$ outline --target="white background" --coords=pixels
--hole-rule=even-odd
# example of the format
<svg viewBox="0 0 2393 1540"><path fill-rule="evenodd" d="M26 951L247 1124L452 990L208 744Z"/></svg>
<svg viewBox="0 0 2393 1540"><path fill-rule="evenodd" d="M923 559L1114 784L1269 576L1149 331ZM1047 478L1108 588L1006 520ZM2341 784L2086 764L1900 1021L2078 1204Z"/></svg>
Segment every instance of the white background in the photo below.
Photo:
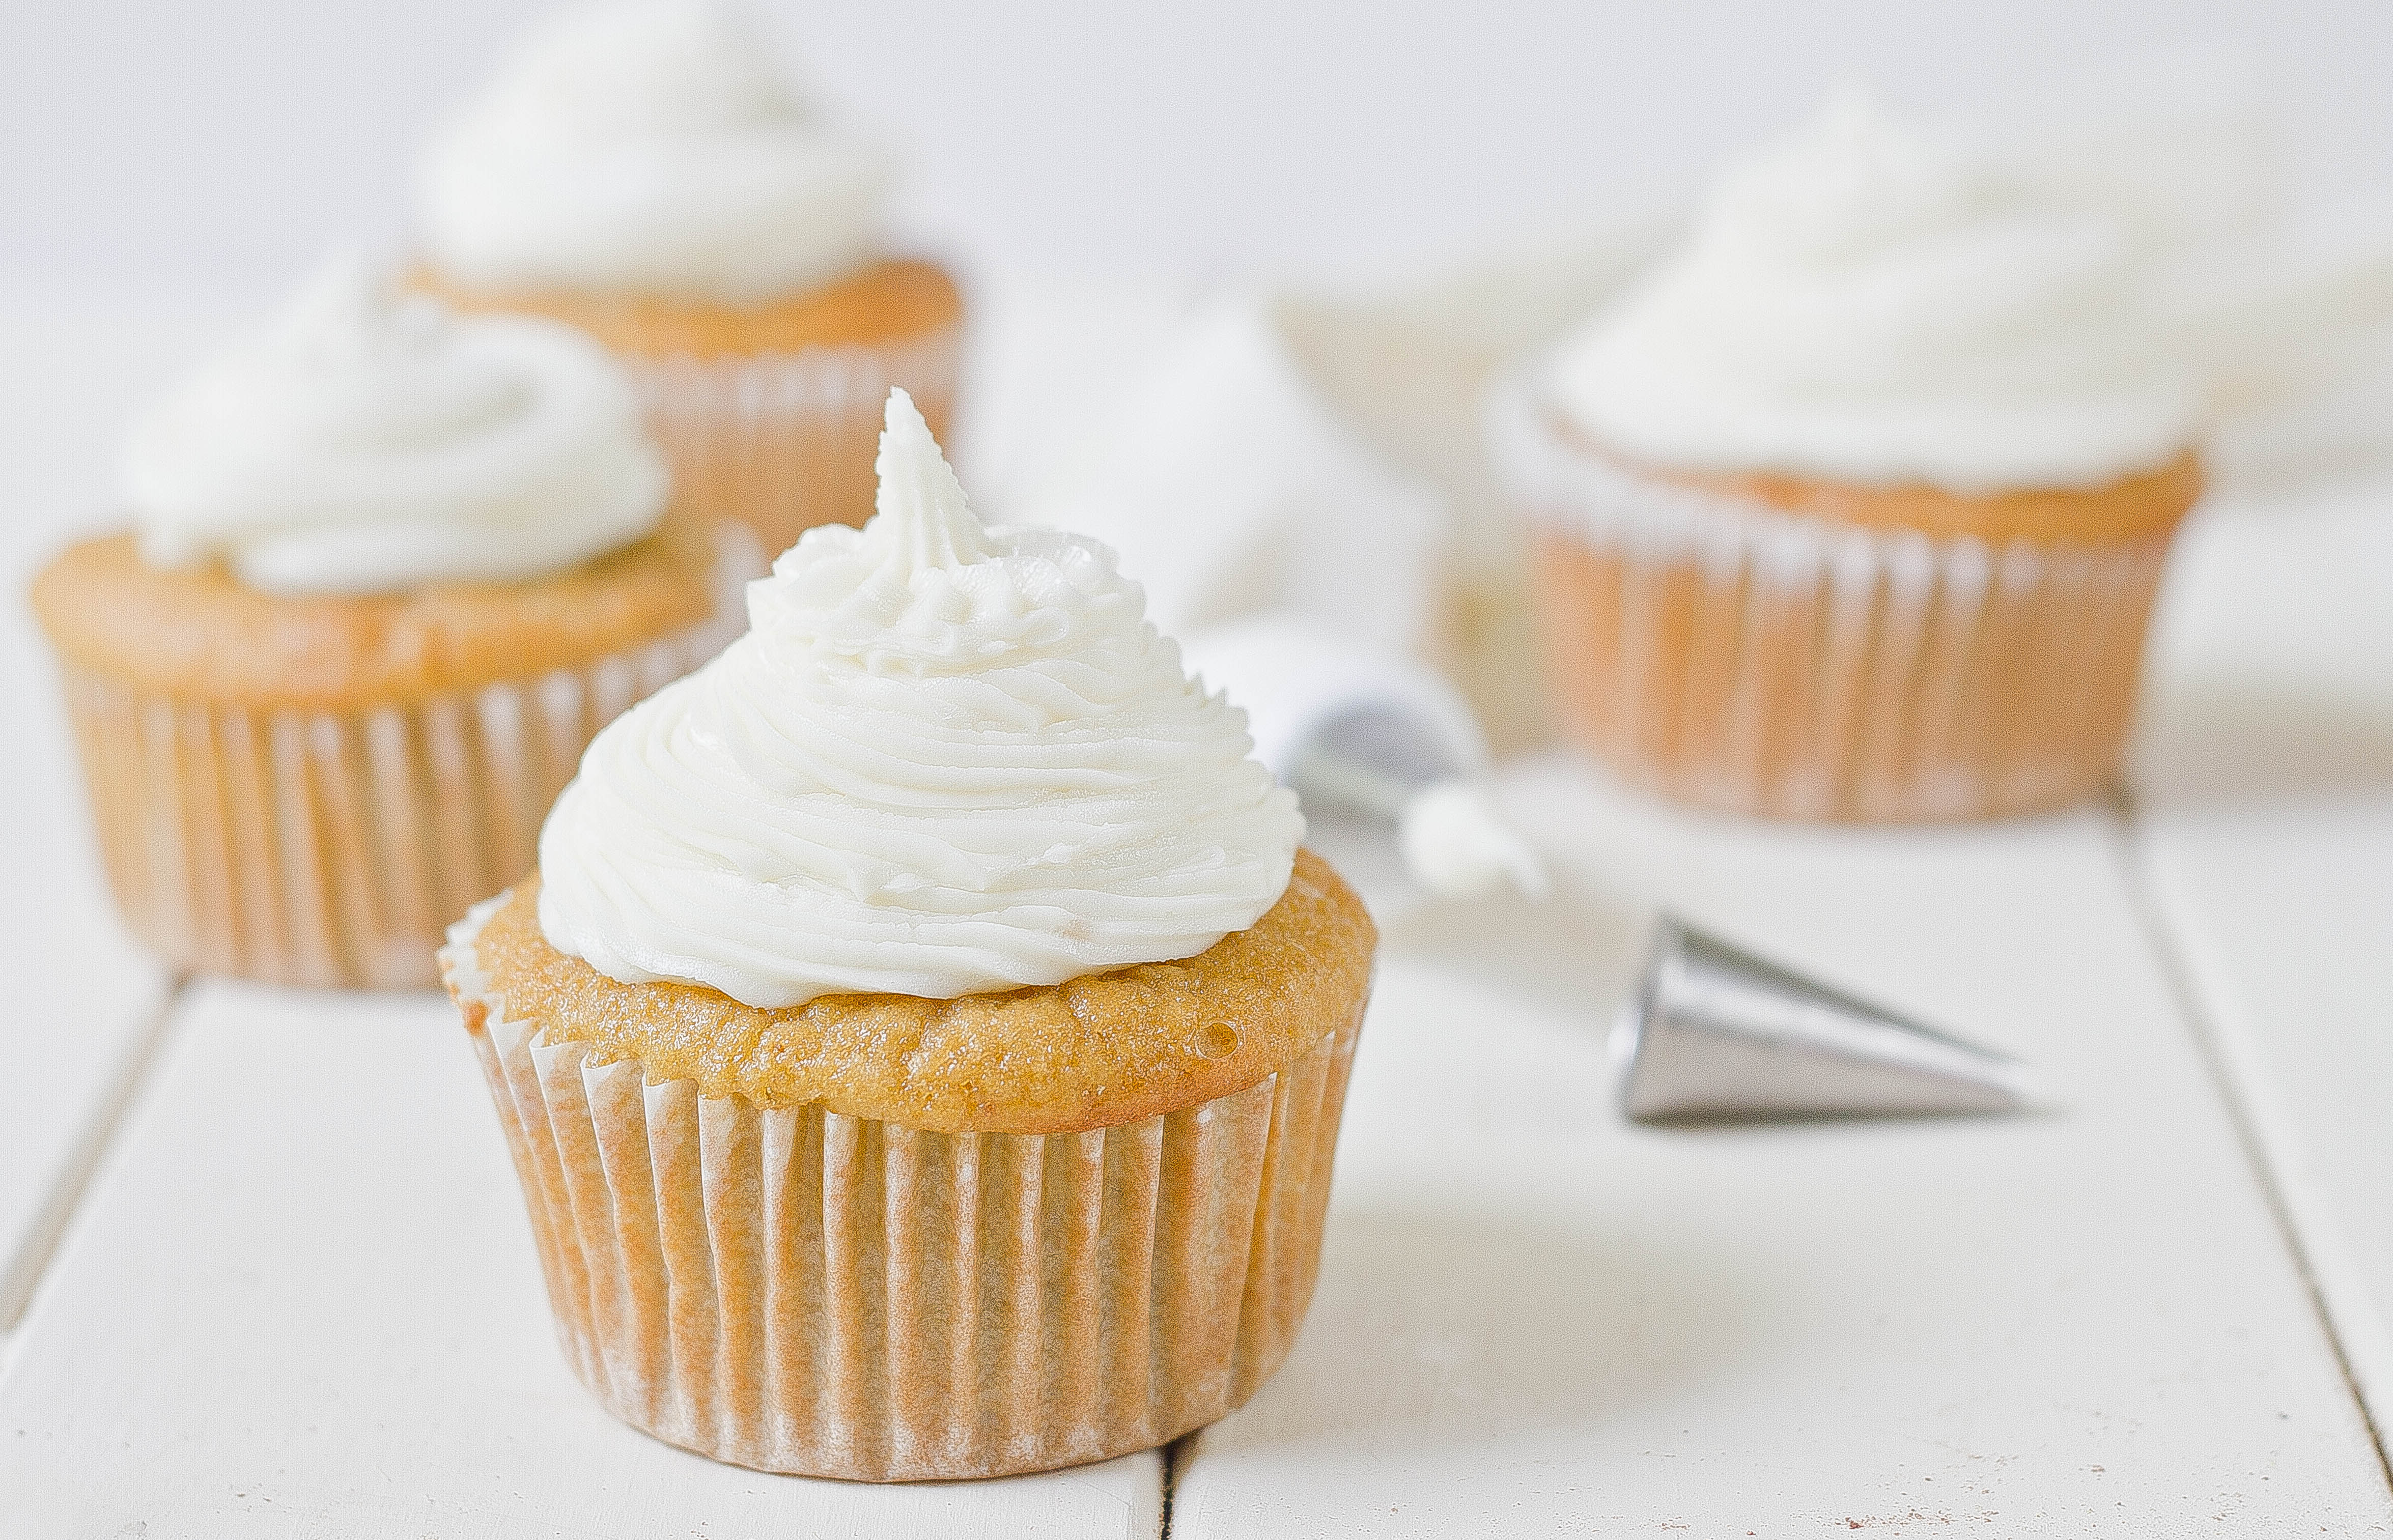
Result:
<svg viewBox="0 0 2393 1540"><path fill-rule="evenodd" d="M2303 176L2331 188L2393 187L2393 7L2375 0L2213 0L2202 5L2020 0L1956 7L1902 0L1596 4L1530 0L1413 6L1249 0L1169 5L1045 0L1031 4L780 4L770 11L821 96L903 145L913 167L905 215L942 251L982 271L1214 279L1403 277L1467 253L1674 202L1716 157L1787 124L1840 81L1867 80L1911 106L1967 105L2035 81L2192 46L2248 59L2291 105ZM0 0L0 281L13 293L271 296L333 241L402 240L407 165L424 130L481 77L497 47L543 0L140 0L55 5Z"/></svg>

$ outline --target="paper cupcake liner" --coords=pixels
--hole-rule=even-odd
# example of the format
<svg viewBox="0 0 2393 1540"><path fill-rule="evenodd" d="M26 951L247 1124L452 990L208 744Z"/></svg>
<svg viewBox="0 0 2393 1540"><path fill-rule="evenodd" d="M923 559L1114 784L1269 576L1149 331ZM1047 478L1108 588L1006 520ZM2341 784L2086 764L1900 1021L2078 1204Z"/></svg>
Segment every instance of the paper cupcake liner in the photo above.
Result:
<svg viewBox="0 0 2393 1540"><path fill-rule="evenodd" d="M937 436L945 436L961 367L961 325L951 325L926 334L884 345L815 348L794 353L727 358L620 354L647 409L650 426L672 464L678 496L703 515L742 522L758 533L769 559L786 549L806 529L825 523L862 524L872 513L876 489L875 458L885 402L893 385L909 391Z"/></svg>
<svg viewBox="0 0 2393 1540"><path fill-rule="evenodd" d="M2169 533L2111 544L2002 543L1837 525L1625 473L1557 439L1524 398L1499 398L1493 414L1494 442L1517 494L1538 524L1539 607L1559 714L1578 741L1626 780L1676 800L1719 810L1786 818L1902 822L2002 816L2061 806L2096 790L2118 766L2133 709L2144 641L2170 541Z"/></svg>
<svg viewBox="0 0 2393 1540"><path fill-rule="evenodd" d="M175 966L293 985L406 988L438 982L435 953L451 920L534 864L539 828L597 730L634 701L710 659L741 629L740 585L760 568L753 542L742 532L724 541L716 613L701 624L582 665L457 694L364 711L255 710L151 694L70 663L63 670L64 696L85 767L101 854L119 908L129 928Z"/></svg>
<svg viewBox="0 0 2393 1540"><path fill-rule="evenodd" d="M447 963L520 1175L565 1356L590 1390L620 1418L662 1440L727 1462L774 1471L870 1481L980 1478L1077 1464L1160 1445L1246 1402L1287 1354L1314 1286L1335 1140L1362 1008L1279 1073L1247 1090L1165 1116L1069 1134L938 1133L808 1108L762 1110L743 1099L701 1097L688 1080L649 1086L634 1060L594 1066L586 1043L544 1044L512 1020L472 950L495 899L452 930Z"/></svg>

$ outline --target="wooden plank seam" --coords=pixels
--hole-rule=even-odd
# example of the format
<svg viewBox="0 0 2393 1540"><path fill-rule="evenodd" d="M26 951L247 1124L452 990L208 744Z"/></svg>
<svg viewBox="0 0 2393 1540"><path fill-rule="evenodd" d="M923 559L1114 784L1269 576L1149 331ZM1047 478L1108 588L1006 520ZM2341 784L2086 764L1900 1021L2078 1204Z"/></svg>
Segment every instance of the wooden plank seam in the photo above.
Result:
<svg viewBox="0 0 2393 1540"><path fill-rule="evenodd" d="M2373 1309L2334 1239L2331 1220L2301 1196L2298 1183L2290 1181L2268 1131L2274 1125L2260 1102L2264 1080L2225 1031L2151 868L2151 855L2132 787L2115 781L2105 795L2124 887L2234 1132L2250 1164L2342 1377L2365 1426L2388 1485L2393 1485L2393 1460L2361 1364L2379 1369L2387 1359L2369 1347L2383 1347Z"/></svg>
<svg viewBox="0 0 2393 1540"><path fill-rule="evenodd" d="M175 1014L190 981L179 974L169 980L150 1017L126 1046L59 1169L16 1254L0 1270L0 1338L13 1333L23 1318L38 1286L134 1105L168 1038Z"/></svg>

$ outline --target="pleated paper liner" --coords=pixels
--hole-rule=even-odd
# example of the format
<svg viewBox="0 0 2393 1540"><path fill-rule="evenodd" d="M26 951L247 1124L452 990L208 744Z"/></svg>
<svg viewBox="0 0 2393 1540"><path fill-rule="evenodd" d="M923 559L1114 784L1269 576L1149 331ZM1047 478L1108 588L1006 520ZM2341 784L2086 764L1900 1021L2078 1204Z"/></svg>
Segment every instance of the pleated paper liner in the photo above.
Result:
<svg viewBox="0 0 2393 1540"><path fill-rule="evenodd" d="M808 1108L763 1110L742 1099L700 1097L690 1081L646 1085L637 1062L591 1065L585 1043L543 1044L506 1012L473 950L495 899L455 927L445 958L524 1187L565 1356L593 1394L620 1418L662 1440L727 1462L774 1471L870 1481L982 1478L1082 1463L1162 1444L1241 1405L1286 1356L1314 1286L1337 1127L1362 1012L1326 1026L1318 1044L1259 1085L1168 1116L1072 1134L938 1133Z"/></svg>
<svg viewBox="0 0 2393 1540"><path fill-rule="evenodd" d="M949 325L925 334L878 346L843 346L739 358L617 354L640 391L652 429L673 465L677 496L701 514L743 522L756 532L769 559L789 547L805 529L827 523L863 524L873 510L877 483L874 465L884 405L893 385L911 393L935 435L944 437L954 401L961 362L961 326Z"/></svg>
<svg viewBox="0 0 2393 1540"><path fill-rule="evenodd" d="M438 982L436 954L447 925L468 906L531 867L540 826L595 732L629 705L711 658L742 628L741 585L762 568L752 540L737 529L724 534L715 613L702 624L585 664L406 704L358 711L259 711L154 695L68 663L62 680L109 879L126 925L169 962L185 969L295 985L382 987L423 986Z"/></svg>
<svg viewBox="0 0 2393 1540"><path fill-rule="evenodd" d="M1537 529L1538 603L1559 715L1576 740L1626 781L1683 803L1727 812L1798 819L1902 822L1994 816L2065 806L2095 790L2117 769L2131 719L2145 638L2171 536L2091 545L1985 541L1840 526L1633 475L1561 441L1523 394L1498 398L1490 415L1497 452Z"/></svg>

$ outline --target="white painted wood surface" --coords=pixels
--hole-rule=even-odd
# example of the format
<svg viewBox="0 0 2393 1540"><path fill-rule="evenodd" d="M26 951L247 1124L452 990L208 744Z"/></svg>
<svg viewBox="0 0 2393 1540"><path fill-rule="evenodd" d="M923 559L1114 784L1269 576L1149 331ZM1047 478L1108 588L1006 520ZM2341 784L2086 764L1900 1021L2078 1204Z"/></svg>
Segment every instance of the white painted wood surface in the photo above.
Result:
<svg viewBox="0 0 2393 1540"><path fill-rule="evenodd" d="M365 997L204 984L189 992L137 1118L38 1295L0 1383L0 1533L53 1540L229 1536L355 1540L647 1540L659 1536L849 1536L943 1540L985 1533L1149 1540L1159 1525L1161 1465L1156 1455L1006 1482L880 1487L758 1475L671 1448L612 1420L576 1383L556 1349L516 1178L454 1008L434 994Z"/></svg>
<svg viewBox="0 0 2393 1540"><path fill-rule="evenodd" d="M1798 831L1670 816L1600 789L1580 770L1549 764L1511 777L1510 806L1543 836L1577 890L1664 897L1695 920L2031 1060L2061 1110L2027 1119L1699 1131L1632 1129L1612 1111L1604 1013L1628 972L1636 907L1600 898L1548 912L1423 910L1394 930L1357 1063L1321 1288L1305 1338L1256 1403L1199 1437L1180 1461L1172 1528L1187 1540L1342 1535L1943 1533L2014 1535L2357 1534L2393 1525L2383 1472L2320 1322L2126 900L2111 825L2096 814L1957 832Z"/></svg>
<svg viewBox="0 0 2393 1540"><path fill-rule="evenodd" d="M2351 1363L2383 1428L2393 1416L2393 474L2382 469L2311 484L2230 488L2186 542L2158 637L2137 778L2137 850L2140 866L2285 1198Z"/></svg>
<svg viewBox="0 0 2393 1540"><path fill-rule="evenodd" d="M49 656L21 600L34 569L72 531L106 523L113 441L125 417L219 328L216 312L191 307L135 315L32 308L20 301L0 306L0 437L7 458L9 503L0 521L0 720L11 724L0 766L0 927L12 998L0 1016L0 1045L10 1069L0 1080L0 1334L9 1330L121 1089L137 1069L169 981L118 926L98 868Z"/></svg>
<svg viewBox="0 0 2393 1540"><path fill-rule="evenodd" d="M1415 907L1393 923L1353 1098L1322 1291L1298 1353L1255 1405L1183 1448L1171 1529L1195 1535L1555 1533L2347 1534L2393 1529L2382 1465L2141 923L2157 912L2215 1026L2358 1367L2380 1385L2393 1241L2375 1216L2393 1169L2384 972L2362 964L2386 916L2384 659L2387 544L2367 506L2204 530L2181 581L2132 865L2101 816L1936 833L1805 832L1681 818L1615 796L1566 765L1528 766L1507 790L1559 855L1577 898L1556 911ZM204 985L184 999L164 1052L0 1366L0 1535L343 1535L1156 1534L1162 1493L1155 1456L1017 1482L862 1489L753 1475L673 1452L615 1425L581 1392L555 1351L511 1171L446 1005ZM1753 943L2031 1058L2064 1110L2023 1121L1669 1133L1628 1129L1610 1112L1602 1021L1657 895ZM16 1071L0 1085L0 1247L51 1199L165 984L115 932L91 859L45 663L14 604L0 625L0 705L31 724L0 780L0 842L46 881L0 884L18 1009L1 1017ZM10 581L103 491L107 449L124 414L213 328L52 316L9 325L0 388L31 512L0 535ZM1128 368L1176 302L1126 297L1094 328L1002 315L985 378L1015 403L977 445L979 473L1017 496L1075 414L1025 406L1048 383ZM2132 868L2159 896L2139 917L2122 877Z"/></svg>

